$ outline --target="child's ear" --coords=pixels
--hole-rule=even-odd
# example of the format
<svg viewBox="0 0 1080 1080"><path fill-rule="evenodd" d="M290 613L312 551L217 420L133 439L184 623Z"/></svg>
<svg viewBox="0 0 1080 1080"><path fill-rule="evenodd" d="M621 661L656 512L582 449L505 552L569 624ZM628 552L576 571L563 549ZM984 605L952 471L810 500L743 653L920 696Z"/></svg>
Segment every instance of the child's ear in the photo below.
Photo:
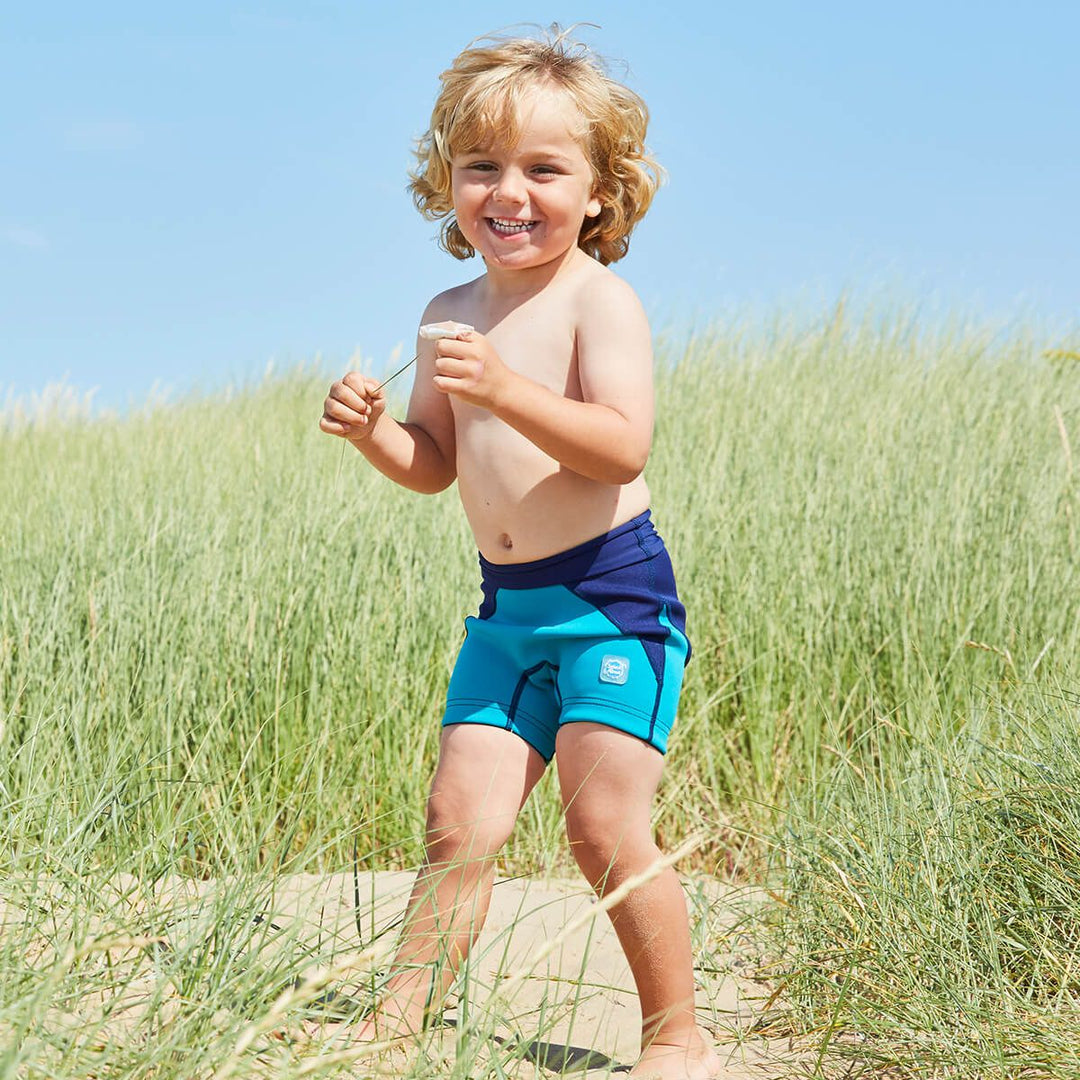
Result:
<svg viewBox="0 0 1080 1080"><path fill-rule="evenodd" d="M599 197L594 194L587 204L584 215L588 218L594 218L600 215L603 208L603 204Z"/></svg>

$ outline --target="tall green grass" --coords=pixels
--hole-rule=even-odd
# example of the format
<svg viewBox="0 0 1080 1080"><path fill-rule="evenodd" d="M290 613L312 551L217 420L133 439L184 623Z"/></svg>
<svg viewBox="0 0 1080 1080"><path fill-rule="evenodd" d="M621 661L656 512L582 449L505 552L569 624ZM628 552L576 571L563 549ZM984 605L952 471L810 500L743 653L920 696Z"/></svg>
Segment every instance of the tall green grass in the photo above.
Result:
<svg viewBox="0 0 1080 1080"><path fill-rule="evenodd" d="M1076 695L1030 689L1022 702L976 701L949 733L932 740L903 733L907 752L880 755L872 732L795 799L775 855L784 881L776 906L764 913L778 995L776 1007L759 1021L759 1032L811 1035L821 1060L910 1076L1074 1076L1080 1074L1080 730Z"/></svg>
<svg viewBox="0 0 1080 1080"><path fill-rule="evenodd" d="M655 517L675 562L695 648L656 817L662 842L702 831L709 838L692 865L706 871L767 884L780 900L758 924L763 966L779 991L766 1020L815 1043L823 1070L837 1058L957 1075L1016 1075L1029 1022L1048 1034L1031 1061L1048 1076L1074 1075L1064 1049L1080 1033L1073 977L1062 965L1075 943L1080 368L1067 350L1022 329L1005 334L921 324L915 315L845 317L840 309L815 326L719 327L659 344L657 435L648 471ZM327 374L303 369L216 397L188 400L98 422L65 411L0 427L0 876L19 934L6 930L0 950L0 1027L27 1035L77 982L57 941L92 941L90 926L147 935L147 917L107 899L118 875L153 884L181 875L248 882L252 911L275 873L338 867L356 858L365 869L415 865L446 682L466 616L480 600L475 553L453 491L430 499L396 489L316 429ZM555 788L545 779L504 858L508 871L568 870ZM231 975L212 956L192 961L199 979L184 1001L203 1002L168 1036L182 1045L210 1030ZM208 924L220 938L250 923L212 907ZM918 968L900 965L914 925L926 925ZM48 938L61 958L41 971L27 958ZM250 986L271 998L284 952ZM79 1075L81 1056L48 1058L51 1075ZM7 1057L9 1075L33 1075L32 1056ZM146 1049L113 1075L146 1075ZM1000 898L1031 893L1009 916Z"/></svg>

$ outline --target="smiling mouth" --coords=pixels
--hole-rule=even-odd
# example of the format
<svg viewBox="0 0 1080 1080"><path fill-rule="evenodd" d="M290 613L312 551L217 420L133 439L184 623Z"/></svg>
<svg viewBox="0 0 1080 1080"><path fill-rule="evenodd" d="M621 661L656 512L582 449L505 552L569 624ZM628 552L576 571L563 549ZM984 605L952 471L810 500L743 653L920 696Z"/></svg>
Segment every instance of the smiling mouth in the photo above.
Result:
<svg viewBox="0 0 1080 1080"><path fill-rule="evenodd" d="M511 235L529 231L538 223L533 220L507 219L497 218L487 218L488 222L493 231L501 235Z"/></svg>

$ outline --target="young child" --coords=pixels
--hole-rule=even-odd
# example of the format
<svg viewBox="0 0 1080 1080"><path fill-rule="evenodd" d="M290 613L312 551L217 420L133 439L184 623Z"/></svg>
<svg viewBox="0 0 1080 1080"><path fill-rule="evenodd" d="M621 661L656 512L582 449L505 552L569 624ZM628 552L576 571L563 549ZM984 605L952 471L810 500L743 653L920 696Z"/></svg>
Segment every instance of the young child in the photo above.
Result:
<svg viewBox="0 0 1080 1080"><path fill-rule="evenodd" d="M432 299L421 320L458 333L439 340L417 339L418 367L405 422L392 419L378 381L352 372L331 387L320 424L322 431L347 439L388 478L416 492L439 492L455 481L481 556L483 604L466 622L467 634L449 685L437 768L427 808L426 847L384 996L367 1022L349 1030L349 1038L379 1038L421 1030L426 1012L437 1007L485 920L496 858L532 788L555 757L571 850L590 884L602 896L659 859L650 824L650 805L658 785L689 648L668 554L649 519L650 494L643 473L654 423L650 326L632 289L605 267L626 253L630 231L646 212L657 186L657 170L643 146L648 112L636 94L609 78L584 49L560 35L548 41L497 39L465 49L441 77L442 84L410 187L421 214L442 221L441 245L458 259L481 255L483 275ZM670 867L610 909L637 988L643 1017L642 1054L631 1075L700 1080L719 1075L719 1060L696 1023L688 916L678 877Z"/></svg>

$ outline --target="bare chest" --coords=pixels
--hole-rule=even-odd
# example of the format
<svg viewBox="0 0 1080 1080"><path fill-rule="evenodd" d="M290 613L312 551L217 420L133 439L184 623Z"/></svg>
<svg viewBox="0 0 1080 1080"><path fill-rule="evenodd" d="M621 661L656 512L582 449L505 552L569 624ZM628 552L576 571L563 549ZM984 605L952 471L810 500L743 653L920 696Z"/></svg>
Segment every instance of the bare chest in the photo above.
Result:
<svg viewBox="0 0 1080 1080"><path fill-rule="evenodd" d="M491 327L487 335L503 362L512 370L563 396L580 398L580 382L578 377L574 327L568 320L545 316L543 309L517 313L507 317Z"/></svg>
<svg viewBox="0 0 1080 1080"><path fill-rule="evenodd" d="M508 368L560 396L578 400L583 399L578 369L574 326L566 320L544 316L543 311L514 313L486 328L479 318L475 324L486 336ZM493 438L498 439L500 429L503 437L512 443L518 436L484 409L453 398L452 402L459 443L469 444L476 428L483 429L482 439L486 445Z"/></svg>

